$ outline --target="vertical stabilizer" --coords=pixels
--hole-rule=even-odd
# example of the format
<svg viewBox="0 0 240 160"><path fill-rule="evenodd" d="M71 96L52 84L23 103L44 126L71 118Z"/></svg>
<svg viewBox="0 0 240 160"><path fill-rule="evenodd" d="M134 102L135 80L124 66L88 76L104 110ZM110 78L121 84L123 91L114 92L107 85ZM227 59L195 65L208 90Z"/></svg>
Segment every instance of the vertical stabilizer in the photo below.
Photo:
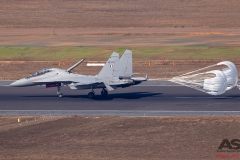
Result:
<svg viewBox="0 0 240 160"><path fill-rule="evenodd" d="M112 54L100 72L99 71L98 77L100 78L109 80L114 79L119 79L119 71L120 73L119 66L119 54L115 52L112 53Z"/></svg>
<svg viewBox="0 0 240 160"><path fill-rule="evenodd" d="M126 50L122 56L119 62L120 64L120 73L119 77L124 78L131 78L132 76L132 51L128 50Z"/></svg>

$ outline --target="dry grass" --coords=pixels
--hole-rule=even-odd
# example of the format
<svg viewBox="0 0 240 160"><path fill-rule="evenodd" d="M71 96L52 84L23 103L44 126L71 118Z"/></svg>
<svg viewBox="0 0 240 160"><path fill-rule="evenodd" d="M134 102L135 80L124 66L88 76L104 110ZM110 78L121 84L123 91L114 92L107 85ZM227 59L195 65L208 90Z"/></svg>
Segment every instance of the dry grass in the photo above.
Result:
<svg viewBox="0 0 240 160"><path fill-rule="evenodd" d="M207 26L212 27L219 27L223 28L228 27L239 27L240 25L239 14L240 2L236 0L230 0L226 1L222 0L206 0L200 1L194 0L164 0L160 1L152 0L140 0L137 2L133 0L112 1L108 0L89 1L81 0L76 1L72 0L65 1L63 0L42 0L41 2L37 0L10 0L1 2L0 9L0 28L53 28L92 27L108 27L106 28L116 27L120 28L125 27L203 27Z"/></svg>
<svg viewBox="0 0 240 160"><path fill-rule="evenodd" d="M69 117L47 122L36 123L32 121L30 126L23 122L20 127L8 129L4 131L0 131L0 159L90 159L166 159L172 160L187 159L215 159L217 149L224 138L232 139L237 138L237 133L239 133L240 117L176 117L164 118L158 117L154 118L148 117L136 117L132 118L122 117L76 117ZM0 128L6 127L2 123ZM12 121L11 117L8 121Z"/></svg>

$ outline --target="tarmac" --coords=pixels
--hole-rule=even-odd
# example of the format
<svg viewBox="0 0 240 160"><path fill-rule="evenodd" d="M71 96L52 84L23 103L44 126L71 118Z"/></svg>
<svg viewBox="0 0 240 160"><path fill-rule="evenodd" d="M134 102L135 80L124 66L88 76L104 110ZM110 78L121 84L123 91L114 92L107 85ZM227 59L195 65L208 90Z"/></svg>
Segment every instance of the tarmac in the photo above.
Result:
<svg viewBox="0 0 240 160"><path fill-rule="evenodd" d="M151 81L145 82L139 85L126 88L118 88L117 90L110 92L108 97L104 99L100 96L101 89L95 89L96 94L95 99L90 99L86 96L90 90L72 90L67 87L62 87L63 98L58 98L56 92L56 88L47 88L40 86L17 88L7 86L13 81L0 81L0 116L13 115L30 115L34 116L39 115L50 116L48 115L57 116L69 116L73 115L86 116L240 116L240 90L236 87L220 96L212 96L202 92L164 80L153 80Z"/></svg>

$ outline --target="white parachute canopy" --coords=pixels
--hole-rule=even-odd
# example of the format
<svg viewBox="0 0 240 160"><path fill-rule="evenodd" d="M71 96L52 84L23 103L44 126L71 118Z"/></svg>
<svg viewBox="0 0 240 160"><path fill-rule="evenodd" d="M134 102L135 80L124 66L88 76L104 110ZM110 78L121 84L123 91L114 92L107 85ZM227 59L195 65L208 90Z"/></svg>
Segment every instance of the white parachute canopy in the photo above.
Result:
<svg viewBox="0 0 240 160"><path fill-rule="evenodd" d="M227 79L227 90L229 90L236 86L238 82L238 72L236 67L235 64L229 61L223 61L225 62L221 62L216 65L225 65L229 68L226 68L222 69L223 73L226 75Z"/></svg>
<svg viewBox="0 0 240 160"><path fill-rule="evenodd" d="M219 95L223 94L226 90L229 90L236 86L238 81L238 72L236 67L233 63L228 61L224 61L198 70L191 72L172 78L170 81L183 85L190 87L209 94L214 95ZM225 65L226 66L228 67L226 69ZM210 69L214 69L215 70L210 70ZM222 67L224 66L225 68ZM220 68L218 69L215 68Z"/></svg>
<svg viewBox="0 0 240 160"><path fill-rule="evenodd" d="M218 95L222 94L226 91L227 87L227 79L225 75L222 71L217 70L214 70L206 72L202 73L182 76L172 78L170 81L186 86L190 87L203 92L213 95Z"/></svg>
<svg viewBox="0 0 240 160"><path fill-rule="evenodd" d="M223 72L218 70L214 70L212 71L206 72L207 74L212 73L216 75L216 77L212 78L205 79L203 84L203 88L206 92L207 93L213 95L218 95L222 94L226 91L227 87L227 78Z"/></svg>

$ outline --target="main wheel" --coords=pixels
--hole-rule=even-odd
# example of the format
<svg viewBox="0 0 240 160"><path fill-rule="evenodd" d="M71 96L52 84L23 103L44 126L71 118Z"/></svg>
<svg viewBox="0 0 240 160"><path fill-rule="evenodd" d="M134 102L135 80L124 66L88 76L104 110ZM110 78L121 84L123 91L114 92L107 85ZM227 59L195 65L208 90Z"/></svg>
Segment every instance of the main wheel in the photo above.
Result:
<svg viewBox="0 0 240 160"><path fill-rule="evenodd" d="M95 92L91 92L89 93L88 94L88 98L93 99L95 94L93 93Z"/></svg>
<svg viewBox="0 0 240 160"><path fill-rule="evenodd" d="M107 97L108 93L107 90L103 89L101 92L102 97L105 97L103 98Z"/></svg>

